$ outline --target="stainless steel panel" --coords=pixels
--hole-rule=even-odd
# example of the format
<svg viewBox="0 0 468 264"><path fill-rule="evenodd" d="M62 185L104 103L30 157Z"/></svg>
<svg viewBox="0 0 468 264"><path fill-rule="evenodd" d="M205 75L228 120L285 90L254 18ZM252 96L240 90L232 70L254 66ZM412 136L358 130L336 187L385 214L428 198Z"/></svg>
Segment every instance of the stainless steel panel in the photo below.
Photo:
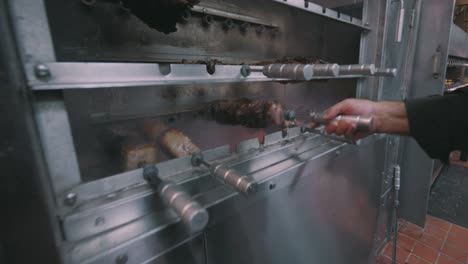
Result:
<svg viewBox="0 0 468 264"><path fill-rule="evenodd" d="M166 247L172 247L190 239L190 235L185 231L180 224L174 225L178 219L172 214L157 212L142 217L126 225L111 230L98 236L91 237L85 240L75 243L69 251L69 256L75 262L95 263L108 262L127 251L142 247L138 245L147 245L139 250L137 258L141 261L154 255L156 251L162 250ZM268 196L271 190L284 188L295 184L299 178L297 173L302 171L303 165L307 160L317 159L324 156L330 155L334 156L337 150L341 149L344 144L329 141L312 149L299 147L296 151L291 150L297 154L283 160L280 155L280 161L269 167L256 171L250 175L259 183L259 191L257 195L250 198L238 194L226 186L221 186L195 197L197 201L210 211L210 226L217 223L236 213L254 203L266 195ZM241 166L245 169L266 166L262 160L256 161L254 154L253 159L246 163L241 163L237 169L241 171ZM275 153L270 153L269 157L276 157Z"/></svg>
<svg viewBox="0 0 468 264"><path fill-rule="evenodd" d="M450 38L449 55L461 58L468 59L468 33L461 29L461 28L454 24L451 25Z"/></svg>
<svg viewBox="0 0 468 264"><path fill-rule="evenodd" d="M230 207L230 217L207 230L207 241L208 263L354 263L367 263L368 259L372 259L371 253L379 208L381 178L379 173L383 171L383 150L385 146L385 139L359 148L348 146L338 152L333 152L312 161L308 161L292 174L295 182L284 188L275 188L267 195L263 196L247 207Z"/></svg>
<svg viewBox="0 0 468 264"><path fill-rule="evenodd" d="M69 189L80 183L80 177L78 164L69 125L68 115L60 94L44 95L37 96L35 103L35 112L37 125L44 150L52 186L57 196ZM64 201L57 201L61 205Z"/></svg>
<svg viewBox="0 0 468 264"><path fill-rule="evenodd" d="M382 37L384 32L386 20L386 10L388 1L376 1L369 0L362 2L364 3L363 14L363 21L371 27L371 31L362 34L360 44L359 64L374 64L380 67L381 63L381 55L385 52L383 45L384 42ZM358 80L358 84L356 97L366 99L376 100L377 98L381 83L378 81L382 78L374 77L369 77L369 78Z"/></svg>
<svg viewBox="0 0 468 264"><path fill-rule="evenodd" d="M442 94L444 87L444 81L448 56L450 33L455 1L449 1L425 0L420 9L420 20L413 72L408 98L420 97L430 95ZM400 216L423 227L427 210L428 198L433 168L433 161L424 152L413 139L406 139L402 144L403 148L402 165L401 197ZM434 57L439 56L439 64L434 66ZM434 74L435 69L439 75Z"/></svg>
<svg viewBox="0 0 468 264"><path fill-rule="evenodd" d="M65 239L70 240L79 240L111 229L127 223L153 211L161 211L165 210L159 199L153 197L153 190L146 183L142 183L127 187L110 194L89 200L81 200L77 201L77 206L71 211L67 212L62 216L63 230ZM232 168L244 173L250 174L269 166L273 169L273 165L290 159L291 153L300 153L320 147L329 144L330 141L322 137L312 135L307 138L294 139L295 144L282 146L273 146L250 153L246 158L239 160L235 159L229 163L234 165ZM210 173L206 170L200 170L192 168L188 157L177 160L179 169L172 172L174 176L170 180L181 185L189 194L194 196L206 192L221 184L207 175ZM182 168L186 168L184 173L179 170ZM176 218L171 213L171 219ZM262 178L254 179L260 181ZM296 146L296 144L301 144L301 146ZM184 162L189 164L184 166Z"/></svg>
<svg viewBox="0 0 468 264"><path fill-rule="evenodd" d="M53 45L46 11L43 0L16 0L12 1L8 1L11 14L12 23L15 33L20 54L23 60L24 66L28 63L33 63L50 62L55 61L54 45Z"/></svg>

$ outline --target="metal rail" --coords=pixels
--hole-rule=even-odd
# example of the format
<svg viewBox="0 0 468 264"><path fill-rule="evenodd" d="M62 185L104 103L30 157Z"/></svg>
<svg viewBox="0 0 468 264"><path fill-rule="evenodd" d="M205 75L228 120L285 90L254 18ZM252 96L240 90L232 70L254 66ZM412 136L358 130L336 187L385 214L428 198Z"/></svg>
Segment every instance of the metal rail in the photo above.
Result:
<svg viewBox="0 0 468 264"><path fill-rule="evenodd" d="M253 72L248 76L244 77L241 73L242 65L217 65L213 74L208 73L206 65L200 64L169 64L147 63L72 63L65 62L61 63L51 62L53 63L27 64L27 75L29 84L33 90L53 90L76 89L90 89L120 87L133 87L167 85L199 84L214 83L240 82L284 81L291 80L282 78L269 78L260 72ZM309 80L330 79L364 78L369 76L363 74L359 75L355 74L351 75L344 74L337 76L313 76Z"/></svg>
<svg viewBox="0 0 468 264"><path fill-rule="evenodd" d="M371 30L368 24L359 19L343 14L331 9L325 8L319 5L312 3L308 1L300 0L273 0L273 1L300 9L309 12L331 19L339 22L358 27L365 30Z"/></svg>

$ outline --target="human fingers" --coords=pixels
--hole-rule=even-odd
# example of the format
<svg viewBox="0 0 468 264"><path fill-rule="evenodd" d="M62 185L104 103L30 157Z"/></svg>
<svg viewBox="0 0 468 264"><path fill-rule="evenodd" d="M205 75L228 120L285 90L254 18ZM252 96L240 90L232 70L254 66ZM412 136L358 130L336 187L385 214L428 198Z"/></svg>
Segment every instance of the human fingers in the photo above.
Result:
<svg viewBox="0 0 468 264"><path fill-rule="evenodd" d="M347 130L353 125L348 122L344 120L340 120L338 123L335 133L335 134L340 135L344 135L347 131Z"/></svg>
<svg viewBox="0 0 468 264"><path fill-rule="evenodd" d="M329 123L325 126L325 132L328 134L334 134L336 131L338 124L336 121L333 121Z"/></svg>
<svg viewBox="0 0 468 264"><path fill-rule="evenodd" d="M347 112L345 111L348 109L349 109L352 103L352 101L348 99L347 99L343 101L342 101L327 109L324 114L323 118L326 119L330 119L330 120L335 118L339 115Z"/></svg>

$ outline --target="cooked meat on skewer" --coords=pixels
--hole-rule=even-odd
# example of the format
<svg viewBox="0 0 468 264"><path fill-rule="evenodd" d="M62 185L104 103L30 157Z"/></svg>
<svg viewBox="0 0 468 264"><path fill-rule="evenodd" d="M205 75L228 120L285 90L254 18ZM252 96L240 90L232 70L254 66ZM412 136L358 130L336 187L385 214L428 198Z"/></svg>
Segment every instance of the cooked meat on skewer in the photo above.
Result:
<svg viewBox="0 0 468 264"><path fill-rule="evenodd" d="M169 128L166 124L158 119L145 119L143 122L143 133L147 139L153 142L158 142L160 137L163 133L164 132L168 130Z"/></svg>
<svg viewBox="0 0 468 264"><path fill-rule="evenodd" d="M104 146L109 155L109 157L119 163L123 171L128 171L136 169L144 165L158 162L159 152L158 147L154 144L144 139L140 133L133 127L121 126L111 126L103 129L100 135L100 140Z"/></svg>
<svg viewBox="0 0 468 264"><path fill-rule="evenodd" d="M244 98L233 100L221 100L213 102L208 106L208 113L213 119L222 124L239 125L251 128L264 128L273 125L281 126L284 122L284 110L282 105L278 102L274 100L253 100Z"/></svg>
<svg viewBox="0 0 468 264"><path fill-rule="evenodd" d="M181 131L177 129L170 128L165 124L159 120L155 119L148 119L144 121L143 128L145 136L149 139L154 142L158 142L164 150L165 150L173 156L178 158L179 157L187 156L200 151L200 148L193 143L190 138Z"/></svg>
<svg viewBox="0 0 468 264"><path fill-rule="evenodd" d="M156 146L153 144L142 141L136 141L130 140L129 142L125 142L123 146L121 151L122 157L123 170L126 171L134 170L142 167L146 164L153 164L158 162L158 152Z"/></svg>
<svg viewBox="0 0 468 264"><path fill-rule="evenodd" d="M200 148L193 143L190 138L181 131L177 129L170 129L163 133L160 138L160 142L162 147L175 157L181 157L194 154L195 153L200 152Z"/></svg>

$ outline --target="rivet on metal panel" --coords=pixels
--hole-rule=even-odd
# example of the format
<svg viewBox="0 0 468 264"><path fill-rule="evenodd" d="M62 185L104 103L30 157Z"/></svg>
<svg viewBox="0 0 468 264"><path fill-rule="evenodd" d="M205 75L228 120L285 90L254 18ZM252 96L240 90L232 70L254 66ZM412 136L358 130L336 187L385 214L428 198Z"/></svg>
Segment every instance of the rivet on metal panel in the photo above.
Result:
<svg viewBox="0 0 468 264"><path fill-rule="evenodd" d="M337 156L339 156L341 153L341 151L336 151L335 154Z"/></svg>
<svg viewBox="0 0 468 264"><path fill-rule="evenodd" d="M211 75L213 75L216 71L216 65L217 61L215 60L209 60L206 62L206 66L207 72Z"/></svg>
<svg viewBox="0 0 468 264"><path fill-rule="evenodd" d="M245 22L241 24L240 27L241 31L245 32L248 28L250 25L250 23L249 22Z"/></svg>
<svg viewBox="0 0 468 264"><path fill-rule="evenodd" d="M95 226L100 226L104 224L105 224L105 218L103 217L99 217L97 218L96 218L95 222Z"/></svg>
<svg viewBox="0 0 468 264"><path fill-rule="evenodd" d="M272 190L276 188L276 183L272 181L272 182L269 183L269 189Z"/></svg>
<svg viewBox="0 0 468 264"><path fill-rule="evenodd" d="M35 73L35 74L38 79L45 80L49 79L51 75L50 72L50 70L48 66L44 64L37 64L34 69Z"/></svg>
<svg viewBox="0 0 468 264"><path fill-rule="evenodd" d="M172 70L171 68L171 64L165 63L160 63L159 66L159 70L161 74L166 76L166 75L170 74Z"/></svg>
<svg viewBox="0 0 468 264"><path fill-rule="evenodd" d="M258 25L256 28L256 30L257 34L261 34L262 33L265 31L265 26L263 25Z"/></svg>
<svg viewBox="0 0 468 264"><path fill-rule="evenodd" d="M116 261L116 264L124 264L128 262L128 256L125 254L117 256L115 263Z"/></svg>
<svg viewBox="0 0 468 264"><path fill-rule="evenodd" d="M182 16L181 19L182 22L188 22L192 16L191 12L190 10L186 10L186 12L185 10Z"/></svg>
<svg viewBox="0 0 468 264"><path fill-rule="evenodd" d="M66 205L71 206L75 205L77 201L77 194L75 193L68 193L65 198L65 201Z"/></svg>
<svg viewBox="0 0 468 264"><path fill-rule="evenodd" d="M203 17L203 21L202 19L204 25L207 26L211 25L214 21L214 20L213 16L209 15L207 15Z"/></svg>
<svg viewBox="0 0 468 264"><path fill-rule="evenodd" d="M234 23L232 19L229 18L227 19L223 22L223 27L227 30L228 30L234 27Z"/></svg>
<svg viewBox="0 0 468 264"><path fill-rule="evenodd" d="M240 72L243 77L247 77L250 76L250 75L252 71L250 66L246 65L242 65Z"/></svg>

